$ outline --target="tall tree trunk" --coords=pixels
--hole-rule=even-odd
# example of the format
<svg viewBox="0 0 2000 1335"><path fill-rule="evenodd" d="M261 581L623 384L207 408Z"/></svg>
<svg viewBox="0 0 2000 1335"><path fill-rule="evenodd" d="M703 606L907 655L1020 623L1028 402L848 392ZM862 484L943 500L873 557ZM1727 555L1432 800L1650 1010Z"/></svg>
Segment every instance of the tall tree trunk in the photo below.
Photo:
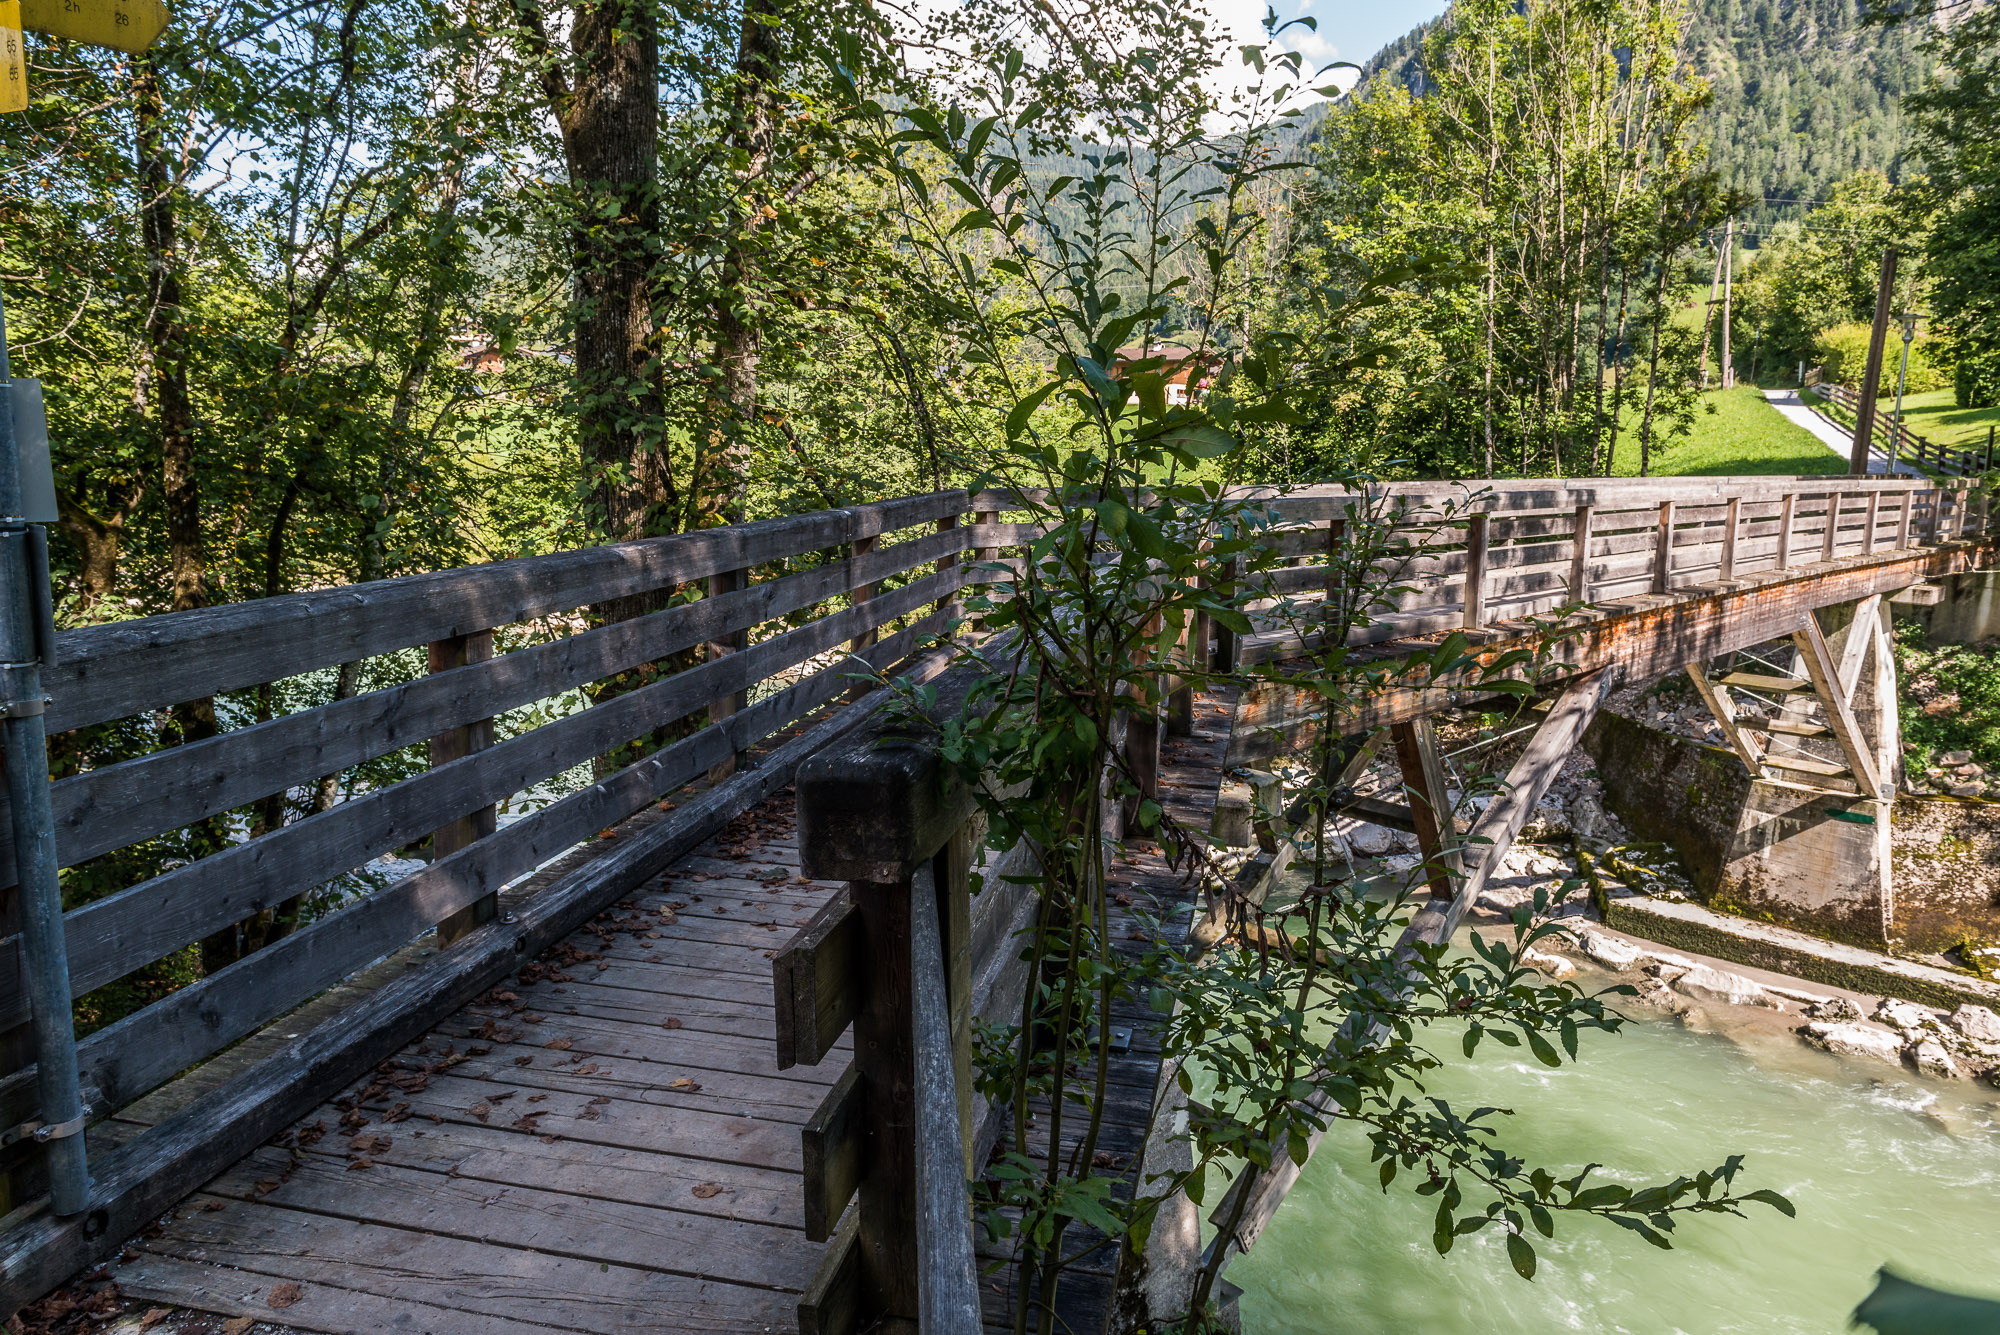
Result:
<svg viewBox="0 0 2000 1335"><path fill-rule="evenodd" d="M653 316L652 273L659 237L657 148L659 51L655 10L648 0L599 0L574 6L569 37L577 69L576 82L551 98L562 133L569 180L578 213L571 237L579 447L583 471L591 488L592 530L604 542L634 539L671 528L675 494L664 423L664 373ZM648 609L619 599L599 611L609 619L623 619Z"/></svg>
<svg viewBox="0 0 2000 1335"><path fill-rule="evenodd" d="M743 517L757 400L760 333L754 311L758 236L766 220L766 196L776 132L782 55L779 47L778 0L743 0L732 111L731 147L737 173L736 212L725 243L721 291L717 300L714 360L720 375L710 388L703 475L698 482L694 528L716 522L740 522Z"/></svg>
<svg viewBox="0 0 2000 1335"><path fill-rule="evenodd" d="M175 195L177 187L165 140L164 107L157 66L152 55L142 54L133 63L137 204L146 268L146 307L141 351L160 449L160 472L174 612L206 607L209 599L207 559L201 524L201 498L195 467L192 412L187 385L186 345ZM213 736L219 731L212 696L177 704L172 713L171 742L183 745ZM213 973L239 958L238 931L234 925L201 941L200 953L204 974ZM188 828L189 854L199 856L219 850L228 840L227 830L218 818Z"/></svg>

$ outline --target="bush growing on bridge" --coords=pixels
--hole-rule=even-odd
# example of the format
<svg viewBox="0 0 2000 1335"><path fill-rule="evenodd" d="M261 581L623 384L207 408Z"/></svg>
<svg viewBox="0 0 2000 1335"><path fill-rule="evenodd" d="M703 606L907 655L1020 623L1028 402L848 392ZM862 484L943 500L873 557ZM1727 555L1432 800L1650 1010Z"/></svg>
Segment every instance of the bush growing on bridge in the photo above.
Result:
<svg viewBox="0 0 2000 1335"><path fill-rule="evenodd" d="M1098 1231L1119 1244L1118 1310L1138 1292L1150 1230L1170 1201L1212 1203L1225 1186L1304 1159L1312 1136L1342 1121L1372 1137L1385 1189L1399 1176L1438 1201L1434 1245L1490 1227L1504 1232L1513 1268L1534 1275L1535 1244L1563 1214L1595 1214L1664 1247L1681 1215L1783 1199L1732 1187L1740 1162L1638 1189L1530 1165L1497 1142L1497 1108L1463 1113L1424 1095L1423 1074L1444 1060L1426 1045L1426 1026L1453 1027L1466 1054L1485 1041L1521 1046L1551 1066L1576 1053L1582 1032L1617 1028L1608 1000L1531 974L1523 958L1549 928L1524 911L1510 936L1457 959L1444 947L1397 948L1407 904L1354 895L1341 868L1315 850L1316 887L1296 913L1281 919L1224 896L1215 917L1226 936L1123 953L1111 936L1107 865L1129 839L1157 840L1171 864L1221 890L1206 832L1178 827L1143 791L1120 742L1128 729L1157 716L1174 678L1202 687L1250 679L1188 658L1182 637L1203 619L1242 635L1278 561L1268 540L1278 520L1267 505L1229 493L1251 440L1298 417L1293 348L1282 335L1244 337L1245 253L1265 240L1246 199L1276 171L1264 122L1300 77L1296 56L1272 58L1235 134L1206 127L1201 28L1176 7L1137 0L1108 24L1056 22L1041 66L996 27L959 76L968 106L885 105L850 75L845 88L870 161L898 184L898 242L915 256L925 301L957 325L976 390L1006 409L1005 442L974 483L1011 492L1007 510L1044 530L968 599L964 611L987 631L985 680L961 717L941 724L941 748L979 795L992 848L1031 847L1040 909L1022 945L1039 967L1017 1020L981 1034L978 1087L1009 1110L1012 1144L977 1187L991 1232L1016 1244L1016 1335L1053 1335L1057 1292ZM1517 687L1531 663L1481 660L1456 635L1414 659L1366 662L1341 646L1397 592L1374 566L1389 549L1389 517L1366 509L1349 521L1327 649L1303 664L1259 669L1319 696L1324 763L1355 700L1386 685L1443 680ZM1148 1004L1165 1019L1164 1058L1181 1094L1152 1109L1156 1128L1186 1109L1186 1163L1160 1172L1103 1157L1114 1007ZM1167 391L1177 360L1154 352L1169 328L1215 373L1207 390L1178 403ZM1149 1317L1204 1329L1225 1248L1198 1275L1186 1311ZM1079 172L1051 178L1035 160L1082 135ZM1325 298L1357 314L1382 298L1377 284ZM1311 791L1305 826L1322 831L1330 794ZM1008 351L1024 343L1046 354L1026 369Z"/></svg>

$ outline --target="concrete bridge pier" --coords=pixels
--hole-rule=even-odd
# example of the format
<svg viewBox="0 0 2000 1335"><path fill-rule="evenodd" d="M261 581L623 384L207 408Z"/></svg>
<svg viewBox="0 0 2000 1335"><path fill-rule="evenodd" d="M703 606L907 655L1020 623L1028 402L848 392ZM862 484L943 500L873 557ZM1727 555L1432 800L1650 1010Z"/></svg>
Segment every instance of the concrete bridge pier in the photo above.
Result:
<svg viewBox="0 0 2000 1335"><path fill-rule="evenodd" d="M1892 801L1861 792L1861 785L1833 775L1814 783L1768 777L1783 770L1753 772L1725 852L1714 896L1718 906L1752 917L1767 917L1857 943L1881 946L1892 937L1895 912L1891 844ZM1854 659L1853 689L1847 703L1883 784L1892 795L1901 778L1900 739L1896 708L1897 680L1887 630L1888 607L1879 597L1823 609L1815 614L1833 662L1844 666ZM1812 692L1796 692L1773 721L1803 727L1824 727L1827 708ZM1835 765L1842 761L1836 746L1824 735L1798 739L1797 751Z"/></svg>

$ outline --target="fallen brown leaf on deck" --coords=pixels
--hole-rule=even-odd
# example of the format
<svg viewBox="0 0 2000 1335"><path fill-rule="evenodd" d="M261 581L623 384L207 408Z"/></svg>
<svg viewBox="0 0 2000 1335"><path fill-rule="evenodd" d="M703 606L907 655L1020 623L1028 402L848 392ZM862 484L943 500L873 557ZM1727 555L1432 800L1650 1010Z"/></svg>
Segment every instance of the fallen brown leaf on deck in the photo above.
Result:
<svg viewBox="0 0 2000 1335"><path fill-rule="evenodd" d="M610 1096L606 1095L599 1095L592 1098L589 1102L590 1105L607 1105L612 1101Z"/></svg>
<svg viewBox="0 0 2000 1335"><path fill-rule="evenodd" d="M567 1036L546 1041L542 1046L547 1049L559 1051L568 1050L572 1045L573 1040Z"/></svg>
<svg viewBox="0 0 2000 1335"><path fill-rule="evenodd" d="M525 1067L531 1065L533 1060L532 1056L526 1055L518 1056L513 1059L513 1064L518 1067Z"/></svg>
<svg viewBox="0 0 2000 1335"><path fill-rule="evenodd" d="M601 1115L601 1108L594 1106L587 1105L575 1115L578 1120L596 1121Z"/></svg>
<svg viewBox="0 0 2000 1335"><path fill-rule="evenodd" d="M583 1063L575 1068L575 1074L588 1076L596 1073L601 1069L596 1063Z"/></svg>
<svg viewBox="0 0 2000 1335"><path fill-rule="evenodd" d="M274 1309L287 1308L299 1302L304 1296L303 1289L297 1283L287 1282L276 1285L267 1297L267 1304Z"/></svg>
<svg viewBox="0 0 2000 1335"><path fill-rule="evenodd" d="M483 1122L487 1120L491 1112L491 1106L485 1102L479 1102L466 1110L467 1114Z"/></svg>
<svg viewBox="0 0 2000 1335"><path fill-rule="evenodd" d="M254 1190L259 1197L276 1190L281 1184L277 1179L271 1178L257 1179L254 1185Z"/></svg>
<svg viewBox="0 0 2000 1335"><path fill-rule="evenodd" d="M686 1092L698 1092L701 1088L700 1084L686 1077L681 1077L668 1082L666 1087L670 1090Z"/></svg>
<svg viewBox="0 0 2000 1335"><path fill-rule="evenodd" d="M512 1128L532 1133L539 1132L540 1128L536 1119L547 1114L544 1112L538 1111L525 1114L512 1123Z"/></svg>
<svg viewBox="0 0 2000 1335"><path fill-rule="evenodd" d="M219 1212L226 1208L225 1203L220 1201L211 1201L203 1204L202 1209L205 1212Z"/></svg>
<svg viewBox="0 0 2000 1335"><path fill-rule="evenodd" d="M683 1027L682 1023L677 1017L668 1017L663 1023L663 1027L669 1029L679 1029Z"/></svg>
<svg viewBox="0 0 2000 1335"><path fill-rule="evenodd" d="M548 1096L546 1093L539 1093L529 1097L527 1102L534 1103L545 1100Z"/></svg>
<svg viewBox="0 0 2000 1335"><path fill-rule="evenodd" d="M221 1328L222 1335L247 1335L254 1325L254 1318L245 1316L230 1319L224 1322Z"/></svg>
<svg viewBox="0 0 2000 1335"><path fill-rule="evenodd" d="M168 1309L158 1308L149 1308L143 1316L140 1323L140 1329L147 1329L156 1324L170 1314Z"/></svg>
<svg viewBox="0 0 2000 1335"><path fill-rule="evenodd" d="M365 1155L351 1160L347 1166L346 1171L366 1170L373 1167L373 1160Z"/></svg>
<svg viewBox="0 0 2000 1335"><path fill-rule="evenodd" d="M702 1199L709 1199L721 1193L723 1189L720 1184L712 1182L706 1182L695 1185L691 1190L694 1197Z"/></svg>

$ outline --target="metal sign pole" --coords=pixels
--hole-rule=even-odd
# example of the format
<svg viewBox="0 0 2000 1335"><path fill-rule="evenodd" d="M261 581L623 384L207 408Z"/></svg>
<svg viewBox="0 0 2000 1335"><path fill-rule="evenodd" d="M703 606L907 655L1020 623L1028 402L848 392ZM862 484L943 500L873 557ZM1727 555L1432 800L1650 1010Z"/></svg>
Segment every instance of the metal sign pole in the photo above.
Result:
<svg viewBox="0 0 2000 1335"><path fill-rule="evenodd" d="M14 408L14 389L6 353L4 305L0 305L0 730L21 912L22 953L31 1005L41 1112L30 1134L47 1147L52 1206L57 1215L75 1215L87 1209L90 1192L83 1133L87 1112L81 1101L72 1014L72 1002L50 796L41 666L53 662L54 628L45 529L26 519Z"/></svg>

